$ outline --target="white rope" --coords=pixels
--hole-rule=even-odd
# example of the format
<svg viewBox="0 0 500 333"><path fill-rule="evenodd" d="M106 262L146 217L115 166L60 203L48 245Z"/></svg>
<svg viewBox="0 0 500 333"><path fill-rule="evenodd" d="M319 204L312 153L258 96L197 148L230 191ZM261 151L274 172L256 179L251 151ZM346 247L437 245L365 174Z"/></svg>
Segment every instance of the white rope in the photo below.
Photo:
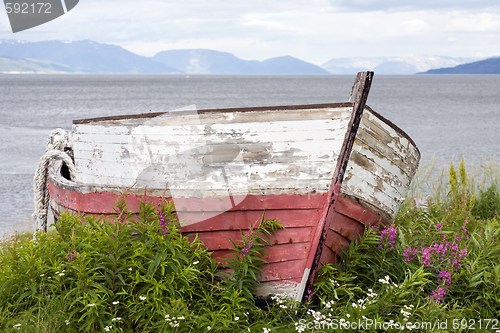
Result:
<svg viewBox="0 0 500 333"><path fill-rule="evenodd" d="M65 146L67 145L68 137L67 132L59 128L50 133L46 146L46 153L40 158L34 178L33 183L35 212L34 210L33 217L35 221L35 234L47 231L47 216L50 197L48 187L48 172L50 161L57 159L62 160L68 167L71 180L75 182L76 171L72 159L63 151Z"/></svg>

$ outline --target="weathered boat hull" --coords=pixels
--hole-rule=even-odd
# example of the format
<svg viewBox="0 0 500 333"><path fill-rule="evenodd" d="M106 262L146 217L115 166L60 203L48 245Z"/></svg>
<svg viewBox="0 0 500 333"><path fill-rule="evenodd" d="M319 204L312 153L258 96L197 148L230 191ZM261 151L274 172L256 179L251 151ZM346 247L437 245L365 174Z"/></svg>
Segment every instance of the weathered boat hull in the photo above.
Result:
<svg viewBox="0 0 500 333"><path fill-rule="evenodd" d="M241 230L248 232L250 225L260 220L264 212L267 219L277 218L285 228L270 239L272 246L266 248L269 254L257 295L262 297L285 292L293 299L301 301L315 271L324 264L337 261L343 247L364 232L365 226L392 222L416 170L420 156L415 144L404 132L362 103L349 103L263 108L215 110L94 119L74 122L72 139L78 182L72 182L53 171L50 177L49 187L54 215L66 210L88 214L113 214L112 207L125 189L131 187L127 199L130 209L137 209L139 200L146 194L154 203L164 195L173 200L182 224L181 231L185 234L196 233L218 261L225 257L233 244L228 239L239 240Z"/></svg>

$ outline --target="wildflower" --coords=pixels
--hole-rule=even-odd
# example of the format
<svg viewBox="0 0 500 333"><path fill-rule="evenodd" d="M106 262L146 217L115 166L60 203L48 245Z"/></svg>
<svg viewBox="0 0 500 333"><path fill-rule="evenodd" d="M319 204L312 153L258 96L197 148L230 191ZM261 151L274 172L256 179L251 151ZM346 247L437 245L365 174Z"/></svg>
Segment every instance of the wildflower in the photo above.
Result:
<svg viewBox="0 0 500 333"><path fill-rule="evenodd" d="M69 256L67 261L71 261L74 260L74 253L76 253L76 250L74 249L69 252Z"/></svg>
<svg viewBox="0 0 500 333"><path fill-rule="evenodd" d="M384 243L384 245L388 245L390 247L386 250L391 251L392 249L392 245L395 244L396 235L397 233L397 229L392 227L384 227L384 229L378 233L380 234L379 242ZM376 247L381 248L382 248L382 244Z"/></svg>
<svg viewBox="0 0 500 333"><path fill-rule="evenodd" d="M244 244L244 246L241 251L242 251L242 256L246 256L249 252L250 254L250 250L253 245L253 242L251 241L249 242Z"/></svg>
<svg viewBox="0 0 500 333"><path fill-rule="evenodd" d="M199 262L200 261L197 261L193 262L193 265L197 265Z"/></svg>
<svg viewBox="0 0 500 333"><path fill-rule="evenodd" d="M235 316L235 321L238 321L239 319L239 317L237 316Z"/></svg>
<svg viewBox="0 0 500 333"><path fill-rule="evenodd" d="M40 277L42 277L46 274L41 274Z"/></svg>
<svg viewBox="0 0 500 333"><path fill-rule="evenodd" d="M115 317L117 318L112 318L112 322L121 320L123 318L119 317Z"/></svg>
<svg viewBox="0 0 500 333"><path fill-rule="evenodd" d="M69 320L65 320L65 324L68 325L70 324L70 321Z"/></svg>
<svg viewBox="0 0 500 333"><path fill-rule="evenodd" d="M119 301L116 301L112 302L113 305L115 305L119 304Z"/></svg>
<svg viewBox="0 0 500 333"><path fill-rule="evenodd" d="M271 330L272 329L264 328L263 329L263 333L269 333Z"/></svg>
<svg viewBox="0 0 500 333"><path fill-rule="evenodd" d="M63 271L62 273L59 273L59 276L64 276L65 275Z"/></svg>
<svg viewBox="0 0 500 333"><path fill-rule="evenodd" d="M114 327L110 326L107 326L103 329L107 332L108 332Z"/></svg>
<svg viewBox="0 0 500 333"><path fill-rule="evenodd" d="M87 305L90 307L96 306L94 305L96 304L92 303Z"/></svg>
<svg viewBox="0 0 500 333"><path fill-rule="evenodd" d="M142 301L146 300L148 298L144 296L139 296L139 299Z"/></svg>
<svg viewBox="0 0 500 333"><path fill-rule="evenodd" d="M390 284L389 279L390 279L388 275L387 275L383 278L385 279L379 279L379 283L380 281L381 283L389 285Z"/></svg>
<svg viewBox="0 0 500 333"><path fill-rule="evenodd" d="M211 326L207 326L207 330L211 330Z"/></svg>
<svg viewBox="0 0 500 333"><path fill-rule="evenodd" d="M158 210L159 223L161 227L157 232L160 233L164 232L163 233L163 237L166 237L169 232L168 227L167 229L168 224L168 221L165 221L165 217L162 212L161 210ZM169 219L167 216L167 220Z"/></svg>
<svg viewBox="0 0 500 333"><path fill-rule="evenodd" d="M339 285L338 281L331 279L330 278L330 282L333 286L338 287L340 287L340 283Z"/></svg>
<svg viewBox="0 0 500 333"><path fill-rule="evenodd" d="M435 300L438 304L443 299L446 293L446 290L440 287L439 287L434 291L432 291L432 295L430 297L431 300Z"/></svg>
<svg viewBox="0 0 500 333"><path fill-rule="evenodd" d="M132 271L132 270L131 266L128 270L131 271Z"/></svg>
<svg viewBox="0 0 500 333"><path fill-rule="evenodd" d="M21 323L13 325L13 328L20 329L20 327L23 325Z"/></svg>

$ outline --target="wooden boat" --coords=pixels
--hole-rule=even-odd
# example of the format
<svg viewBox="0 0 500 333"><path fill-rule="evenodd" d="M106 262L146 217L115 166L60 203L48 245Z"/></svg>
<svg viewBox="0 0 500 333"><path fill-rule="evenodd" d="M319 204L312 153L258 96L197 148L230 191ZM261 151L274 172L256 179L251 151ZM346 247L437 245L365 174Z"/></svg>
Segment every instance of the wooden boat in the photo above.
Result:
<svg viewBox="0 0 500 333"><path fill-rule="evenodd" d="M240 239L240 230L249 230L249 222L259 221L265 211L265 218L279 220L285 228L271 238L268 263L264 265L257 296L265 297L286 292L291 299L301 301L317 270L324 264L337 262L342 248L364 232L365 226L392 223L418 166L420 154L414 142L400 129L365 104L373 76L373 72L364 72L357 75L350 102L345 103L189 111L111 117L73 121L72 140L77 182L72 181L56 168L50 175L49 186L52 210L57 217L63 210L102 215L113 213L112 207L125 189L131 187L127 200L131 208L136 208L145 191L154 201L166 194L174 202L184 234L196 233L217 259L223 258L232 246L230 239Z"/></svg>

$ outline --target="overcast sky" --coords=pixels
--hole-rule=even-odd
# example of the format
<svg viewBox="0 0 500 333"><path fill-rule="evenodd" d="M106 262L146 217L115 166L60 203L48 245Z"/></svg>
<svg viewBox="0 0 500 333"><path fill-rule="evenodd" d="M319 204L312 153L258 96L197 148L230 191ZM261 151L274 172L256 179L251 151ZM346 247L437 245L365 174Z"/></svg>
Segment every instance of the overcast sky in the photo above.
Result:
<svg viewBox="0 0 500 333"><path fill-rule="evenodd" d="M116 44L141 55L151 56L162 50L194 48L203 48L229 52L245 60L262 60L276 56L289 55L320 65L332 58L350 57L403 56L419 54L459 57L485 57L500 55L500 0L422 0L411 1L395 0L238 0L175 0L80 0L79 4L67 14L53 21L20 33L12 34L5 9L0 8L0 39L45 40L91 40L103 43Z"/></svg>

